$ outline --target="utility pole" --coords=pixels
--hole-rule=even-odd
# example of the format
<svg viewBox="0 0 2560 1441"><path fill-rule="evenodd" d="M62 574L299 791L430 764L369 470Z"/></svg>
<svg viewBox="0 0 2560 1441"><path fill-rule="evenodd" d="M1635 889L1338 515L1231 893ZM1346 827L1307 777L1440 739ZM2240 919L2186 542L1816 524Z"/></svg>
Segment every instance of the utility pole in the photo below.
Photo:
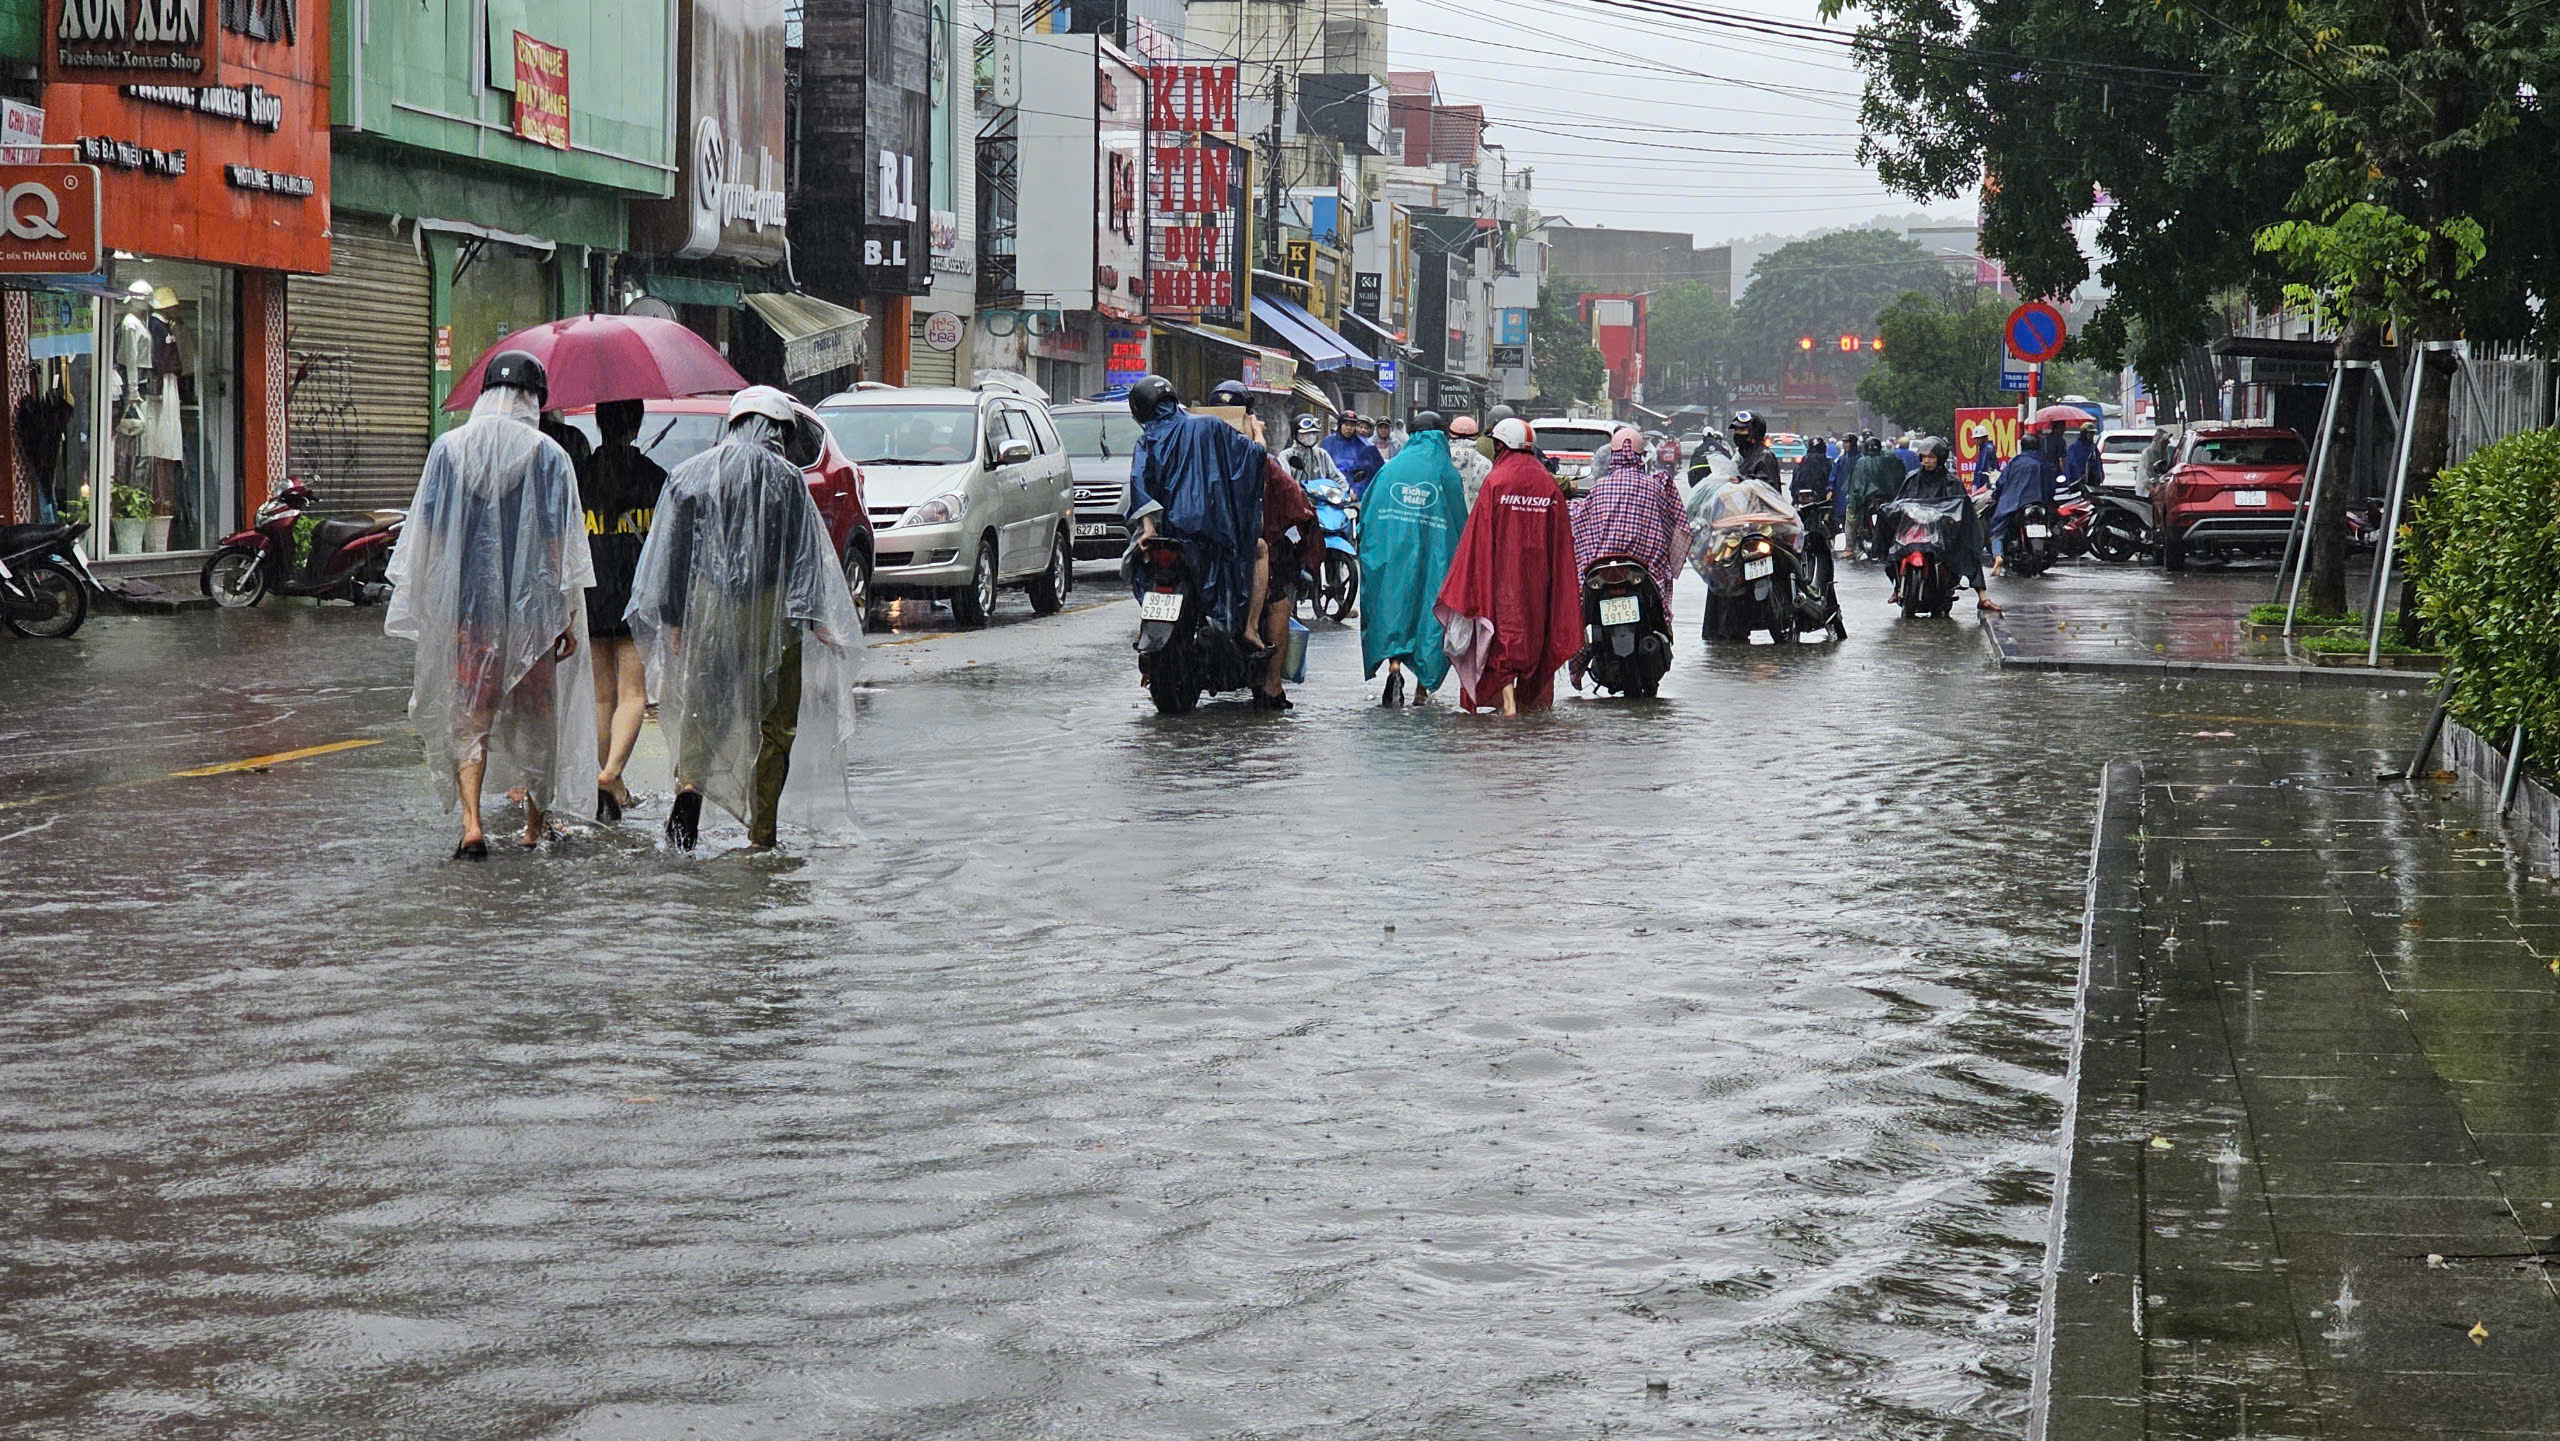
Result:
<svg viewBox="0 0 2560 1441"><path fill-rule="evenodd" d="M1272 70L1271 87L1272 114L1263 155L1266 186L1264 233L1264 257L1266 266L1276 271L1283 268L1280 224L1282 195L1281 108L1285 99L1285 84L1282 66L1275 60Z"/></svg>

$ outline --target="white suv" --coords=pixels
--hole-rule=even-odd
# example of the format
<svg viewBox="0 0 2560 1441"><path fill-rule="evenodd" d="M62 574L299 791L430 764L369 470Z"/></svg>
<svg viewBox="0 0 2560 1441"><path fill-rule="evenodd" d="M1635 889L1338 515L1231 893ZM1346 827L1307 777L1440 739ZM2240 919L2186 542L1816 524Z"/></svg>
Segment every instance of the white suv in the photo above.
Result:
<svg viewBox="0 0 2560 1441"><path fill-rule="evenodd" d="M874 596L878 599L921 598L949 601L959 625L984 625L1001 586L1020 586L1039 615L1056 613L1072 586L1073 502L1070 462L1045 401L1013 389L895 388L883 386L840 393L815 408L842 450L862 467L875 540Z"/></svg>

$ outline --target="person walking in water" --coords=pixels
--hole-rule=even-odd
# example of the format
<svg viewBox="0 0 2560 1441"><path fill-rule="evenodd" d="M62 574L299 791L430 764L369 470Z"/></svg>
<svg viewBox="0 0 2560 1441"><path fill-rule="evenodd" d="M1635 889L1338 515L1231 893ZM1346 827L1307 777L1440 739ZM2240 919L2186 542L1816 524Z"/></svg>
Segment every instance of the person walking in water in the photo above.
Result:
<svg viewBox="0 0 2560 1441"><path fill-rule="evenodd" d="M492 771L505 789L522 790L527 808L522 847L533 849L547 836L547 815L561 798L580 795L597 774L591 668L570 662L586 632L584 599L595 579L571 457L536 428L549 385L543 365L529 353L506 350L489 360L469 420L435 441L387 573L393 589L383 629L417 646L410 713L424 745L427 768L449 810L458 805L463 819L455 860L487 859L481 799Z"/></svg>
<svg viewBox="0 0 2560 1441"><path fill-rule="evenodd" d="M645 663L625 617L634 576L667 473L634 444L645 418L645 405L635 399L598 404L595 413L601 439L580 476L586 530L597 577L587 596L587 623L596 695L597 747L601 762L596 781L598 821L616 823L636 801L622 779L644 719L647 702Z"/></svg>
<svg viewBox="0 0 2560 1441"><path fill-rule="evenodd" d="M1468 511L1461 468L1454 463L1450 440L1435 412L1415 415L1406 445L1380 470L1362 514L1359 542L1362 647L1365 678L1374 679L1382 665L1389 671L1380 704L1391 707L1401 704L1405 691L1404 667L1413 671L1413 703L1424 704L1444 680L1450 665L1435 604L1465 525Z"/></svg>
<svg viewBox="0 0 2560 1441"><path fill-rule="evenodd" d="M781 454L797 418L788 396L773 387L754 386L732 398L723 443L682 463L668 478L637 568L627 615L656 693L679 788L664 829L670 843L685 851L697 844L704 797L747 822L749 850L772 850L786 794L809 823L823 828L849 821L846 761L859 624L841 566L801 471Z"/></svg>
<svg viewBox="0 0 2560 1441"><path fill-rule="evenodd" d="M1538 454L1532 426L1514 416L1494 425L1491 437L1498 451L1491 474L1470 514L1434 609L1444 633L1444 647L1461 682L1460 705L1467 711L1498 706L1505 715L1552 705L1555 672L1577 654L1584 640L1579 579L1565 497Z"/></svg>

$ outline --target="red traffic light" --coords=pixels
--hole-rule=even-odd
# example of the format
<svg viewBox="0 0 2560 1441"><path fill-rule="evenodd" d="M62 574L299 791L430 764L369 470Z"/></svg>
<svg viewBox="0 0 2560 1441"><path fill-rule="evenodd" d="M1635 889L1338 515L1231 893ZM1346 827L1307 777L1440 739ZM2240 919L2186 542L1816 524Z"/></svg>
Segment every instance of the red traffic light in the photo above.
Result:
<svg viewBox="0 0 2560 1441"><path fill-rule="evenodd" d="M1854 353L1859 347L1859 338L1853 334L1844 334L1839 337L1839 349L1845 353Z"/></svg>
<svg viewBox="0 0 2560 1441"><path fill-rule="evenodd" d="M1800 338L1799 345L1801 350L1808 352L1814 348L1813 338L1808 335Z"/></svg>

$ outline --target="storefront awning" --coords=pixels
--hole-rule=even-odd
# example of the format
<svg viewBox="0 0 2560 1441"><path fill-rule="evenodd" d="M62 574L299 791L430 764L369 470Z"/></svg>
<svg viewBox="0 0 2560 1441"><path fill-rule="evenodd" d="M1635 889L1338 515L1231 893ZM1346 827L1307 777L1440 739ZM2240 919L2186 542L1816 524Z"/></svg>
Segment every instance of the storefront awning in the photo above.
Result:
<svg viewBox="0 0 2560 1441"><path fill-rule="evenodd" d="M1387 348L1386 355L1399 354L1407 348L1403 340L1390 328L1355 312L1345 312L1345 319L1375 336Z"/></svg>
<svg viewBox="0 0 2560 1441"><path fill-rule="evenodd" d="M1271 294L1257 295L1253 315L1320 372L1344 370L1375 376L1376 361L1295 303Z"/></svg>
<svg viewBox="0 0 2560 1441"><path fill-rule="evenodd" d="M1182 336L1247 355L1259 355L1261 348L1246 340L1197 325L1173 321L1157 320L1153 324L1160 333Z"/></svg>
<svg viewBox="0 0 2560 1441"><path fill-rule="evenodd" d="M862 342L870 318L863 314L803 293L750 293L743 298L784 342L784 376L796 380L857 364L861 360Z"/></svg>
<svg viewBox="0 0 2560 1441"><path fill-rule="evenodd" d="M1314 411L1325 414L1332 414L1341 408L1339 403L1311 382L1300 379L1294 386L1294 395Z"/></svg>

